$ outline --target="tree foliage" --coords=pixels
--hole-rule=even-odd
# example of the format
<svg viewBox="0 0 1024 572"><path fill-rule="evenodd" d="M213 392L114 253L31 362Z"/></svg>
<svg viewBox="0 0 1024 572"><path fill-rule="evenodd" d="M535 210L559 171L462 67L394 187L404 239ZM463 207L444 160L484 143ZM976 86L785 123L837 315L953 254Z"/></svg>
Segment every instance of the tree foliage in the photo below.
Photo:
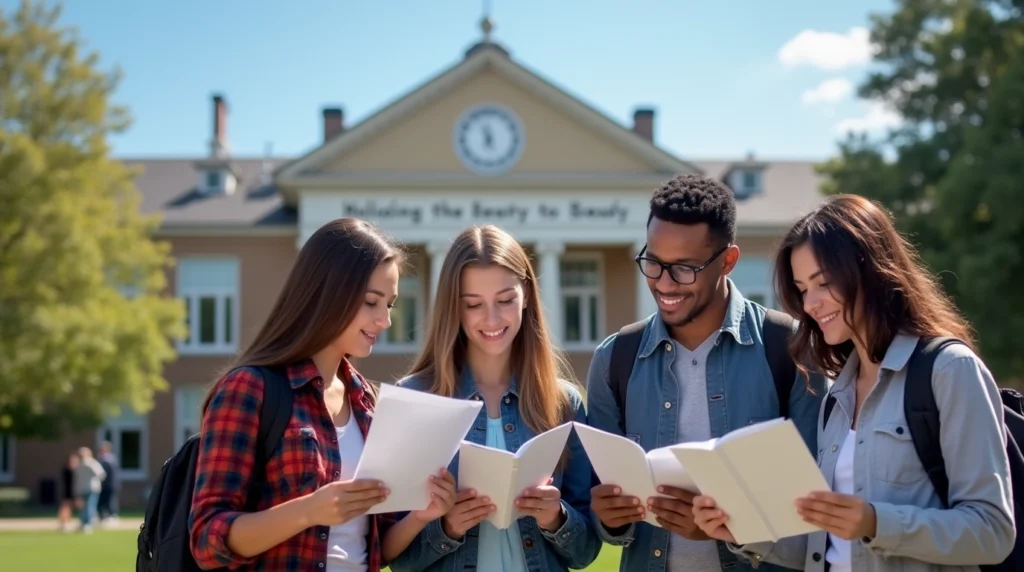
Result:
<svg viewBox="0 0 1024 572"><path fill-rule="evenodd" d="M1014 340L1024 325L1024 307L1011 288L1024 282L1022 229L1024 225L1024 180L1021 176L1024 153L1020 140L1024 82L1024 0L899 0L892 14L872 16L871 39L876 48L875 68L859 90L859 95L900 113L902 124L880 139L852 135L840 145L839 155L822 166L825 193L853 193L879 200L895 214L899 225L919 246L924 257L975 327L984 359L1003 382L1024 379L1024 356Z"/></svg>
<svg viewBox="0 0 1024 572"><path fill-rule="evenodd" d="M150 238L158 220L139 214L140 192L132 185L135 174L109 156L108 137L128 128L128 111L109 102L120 74L100 72L96 53L83 54L83 44L72 29L59 27L60 8L48 8L24 0L13 13L0 13L0 316L0 431L20 436L56 437L62 429L82 429L96 425L105 414L115 413L121 405L143 410L150 406L153 393L167 386L162 374L164 364L175 357L173 341L183 335L184 310L178 301L165 297L165 274L169 259L167 246Z"/></svg>

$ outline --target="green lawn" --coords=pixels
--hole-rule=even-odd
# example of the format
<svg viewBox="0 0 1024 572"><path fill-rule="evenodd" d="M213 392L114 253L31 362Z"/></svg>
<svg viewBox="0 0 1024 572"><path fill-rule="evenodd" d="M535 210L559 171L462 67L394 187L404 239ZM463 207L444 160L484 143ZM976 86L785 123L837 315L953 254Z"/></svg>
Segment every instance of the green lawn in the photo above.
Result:
<svg viewBox="0 0 1024 572"><path fill-rule="evenodd" d="M48 532L14 532L0 533L0 551L4 570L42 572L64 572L70 570L77 572L100 572L132 570L135 562L137 531L109 531L97 530L92 534ZM598 560L586 570L596 572L614 572L618 570L619 548L604 546Z"/></svg>

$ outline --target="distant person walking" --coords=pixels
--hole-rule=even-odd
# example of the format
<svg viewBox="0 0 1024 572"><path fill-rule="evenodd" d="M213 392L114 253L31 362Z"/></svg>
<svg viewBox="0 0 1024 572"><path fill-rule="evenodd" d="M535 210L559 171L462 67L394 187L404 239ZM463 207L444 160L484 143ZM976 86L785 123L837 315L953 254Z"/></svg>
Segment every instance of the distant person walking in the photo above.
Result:
<svg viewBox="0 0 1024 572"><path fill-rule="evenodd" d="M70 453L66 463L61 470L61 494L58 515L58 522L62 531L67 532L70 530L70 519L74 509L76 496L74 486L75 476L75 472L79 462L78 456L76 452Z"/></svg>
<svg viewBox="0 0 1024 572"><path fill-rule="evenodd" d="M82 532L91 533L94 519L96 515L99 494L106 474L101 464L95 459L91 450L87 447L81 447L78 451L79 461L74 474L74 482L75 496L79 500L81 528Z"/></svg>
<svg viewBox="0 0 1024 572"><path fill-rule="evenodd" d="M100 446L98 459L106 475L102 482L98 502L98 515L101 523L116 523L118 518L119 496L121 485L119 461L113 451L112 442L104 441Z"/></svg>

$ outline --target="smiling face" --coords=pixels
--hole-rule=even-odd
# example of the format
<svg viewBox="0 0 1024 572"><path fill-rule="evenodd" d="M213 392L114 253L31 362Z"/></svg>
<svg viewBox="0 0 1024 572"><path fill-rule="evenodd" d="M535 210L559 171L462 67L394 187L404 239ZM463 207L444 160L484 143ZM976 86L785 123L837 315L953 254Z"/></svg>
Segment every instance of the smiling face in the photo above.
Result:
<svg viewBox="0 0 1024 572"><path fill-rule="evenodd" d="M678 263L697 268L707 263L706 267L697 272L693 284L682 284L672 278L667 270L661 272L660 278L652 279L650 275L657 275L659 269L650 265L644 270L649 288L657 303L661 317L669 327L681 327L692 322L700 316L714 300L723 277L729 273L738 259L739 251L734 245L722 251L724 245L715 240L706 223L694 224L677 224L664 221L655 217L648 226L646 258L670 264ZM676 271L683 274L688 271Z"/></svg>
<svg viewBox="0 0 1024 572"><path fill-rule="evenodd" d="M370 355L379 335L391 325L391 309L397 297L399 274L398 266L393 262L388 262L378 266L373 272L367 285L362 305L350 324L334 342L334 346L344 354L358 358Z"/></svg>
<svg viewBox="0 0 1024 572"><path fill-rule="evenodd" d="M522 283L514 273L501 266L490 265L486 266L467 266L462 270L460 278L460 305L461 327L468 341L469 351L493 357L505 357L510 355L513 342L520 330L523 320L523 311L526 306Z"/></svg>
<svg viewBox="0 0 1024 572"><path fill-rule="evenodd" d="M826 343L833 347L854 339L854 328L847 321L844 311L845 307L843 301L830 287L827 275L820 266L811 246L806 243L792 249L790 260L795 286L799 293L804 312L817 324Z"/></svg>

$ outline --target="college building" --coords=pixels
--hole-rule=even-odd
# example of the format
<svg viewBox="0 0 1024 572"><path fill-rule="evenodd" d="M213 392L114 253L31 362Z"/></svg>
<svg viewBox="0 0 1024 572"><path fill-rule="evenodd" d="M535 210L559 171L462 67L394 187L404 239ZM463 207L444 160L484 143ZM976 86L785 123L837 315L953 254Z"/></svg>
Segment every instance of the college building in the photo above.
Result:
<svg viewBox="0 0 1024 572"><path fill-rule="evenodd" d="M679 173L699 173L720 179L732 189L738 201L738 242L742 257L731 277L744 295L772 307L771 254L782 233L801 215L822 201L813 162L761 160L755 156L699 160L700 148L676 157L655 143L656 113L646 106L634 110L632 126L618 123L524 66L485 35L452 66L410 90L359 123L348 125L341 107L322 108L322 140L311 142L311 152L291 158L241 158L230 152L228 98L214 95L209 154L179 159L124 159L142 172L137 181L145 211L163 215L157 237L171 244L176 265L168 272L169 286L188 308L189 337L178 345L178 358L165 368L170 390L157 395L153 409L144 415L127 409L96 430L45 443L0 436L0 483L29 488L34 501L52 501L60 468L73 448L110 439L122 463L124 483L122 505L139 506L164 462L199 425L199 406L214 374L250 341L269 312L303 241L321 225L340 216L371 220L410 248L413 270L402 277L392 326L357 368L372 380L390 383L402 375L419 347L441 264L450 240L469 225L492 223L509 230L529 251L538 274L544 306L558 344L567 351L579 380L585 379L594 346L622 326L657 310L634 258L643 245L651 192Z"/></svg>

